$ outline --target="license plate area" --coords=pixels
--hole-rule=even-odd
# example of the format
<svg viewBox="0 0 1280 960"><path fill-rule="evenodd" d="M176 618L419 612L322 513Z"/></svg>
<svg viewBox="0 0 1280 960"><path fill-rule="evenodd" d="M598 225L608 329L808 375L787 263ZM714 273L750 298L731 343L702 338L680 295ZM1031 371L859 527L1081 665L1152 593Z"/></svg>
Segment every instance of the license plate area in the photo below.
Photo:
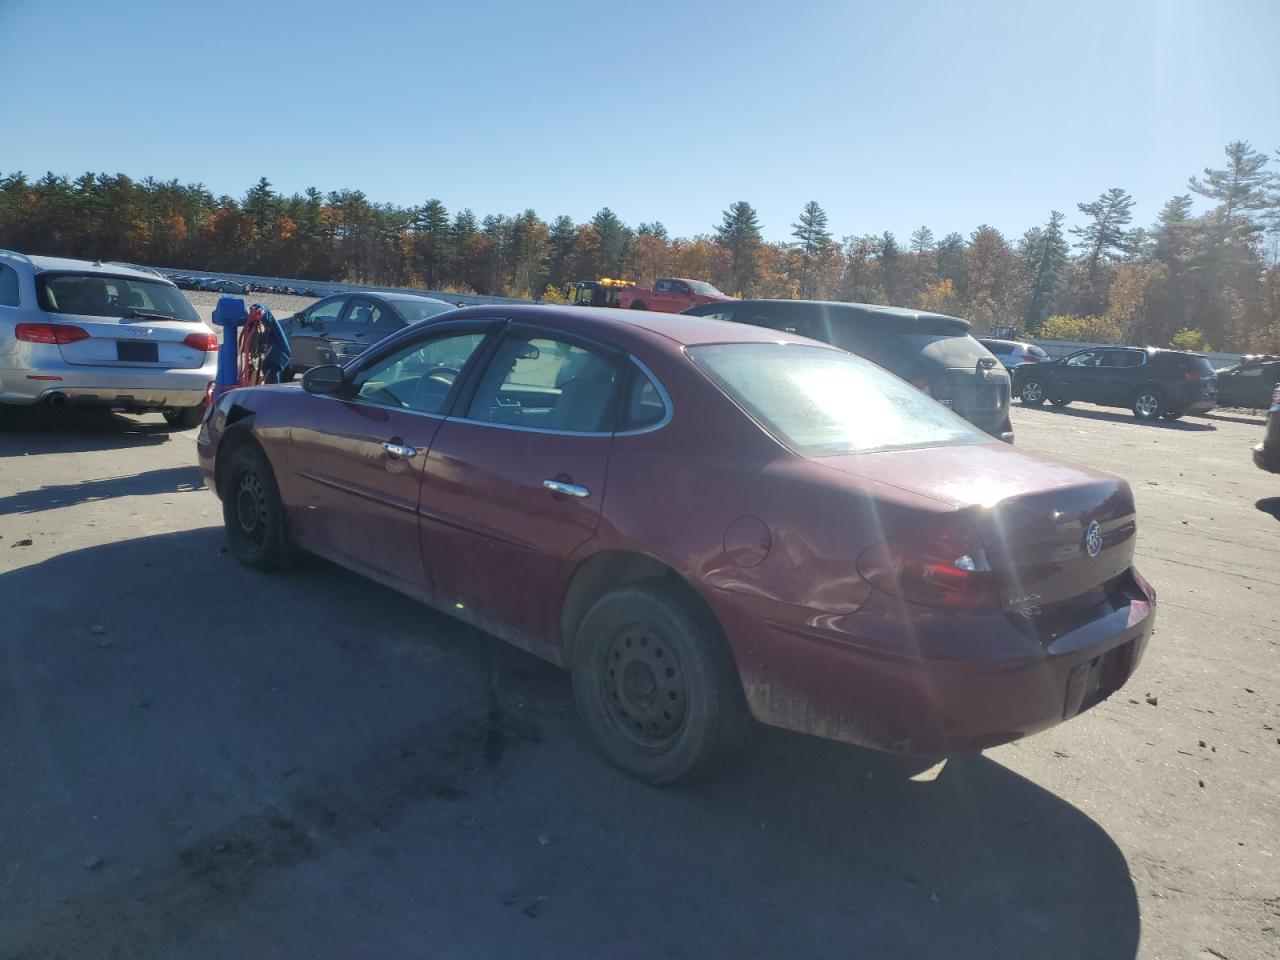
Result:
<svg viewBox="0 0 1280 960"><path fill-rule="evenodd" d="M158 344L154 342L140 341L117 341L116 347L118 360L123 362L146 363L158 363Z"/></svg>

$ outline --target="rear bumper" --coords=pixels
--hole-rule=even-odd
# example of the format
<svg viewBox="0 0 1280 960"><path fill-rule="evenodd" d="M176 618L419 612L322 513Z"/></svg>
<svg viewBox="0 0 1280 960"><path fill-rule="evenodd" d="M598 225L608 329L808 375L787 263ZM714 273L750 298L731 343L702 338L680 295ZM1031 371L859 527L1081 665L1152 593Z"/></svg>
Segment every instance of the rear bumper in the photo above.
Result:
<svg viewBox="0 0 1280 960"><path fill-rule="evenodd" d="M210 353L210 361L200 367L188 369L144 368L124 366L96 366L64 363L46 364L39 367L0 368L0 403L30 405L60 399L79 405L134 409L195 406L204 402L205 393L216 372L216 360Z"/></svg>
<svg viewBox="0 0 1280 960"><path fill-rule="evenodd" d="M1074 717L1119 690L1139 664L1154 627L1155 601L1133 577L1124 591L1072 623L1071 628L1049 636L1036 636L1029 624L1019 628L1016 614L925 616L907 623L875 612L840 617L749 623L751 613L721 616L740 668L746 699L755 718L767 724L896 753L940 754L978 750L1019 739Z"/></svg>

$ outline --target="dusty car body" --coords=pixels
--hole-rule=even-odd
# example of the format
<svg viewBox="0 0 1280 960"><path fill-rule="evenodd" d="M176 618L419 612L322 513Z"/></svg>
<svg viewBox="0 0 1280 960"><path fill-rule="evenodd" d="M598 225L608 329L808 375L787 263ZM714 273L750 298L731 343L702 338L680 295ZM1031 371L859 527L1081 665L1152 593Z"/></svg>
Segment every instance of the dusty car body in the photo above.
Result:
<svg viewBox="0 0 1280 960"><path fill-rule="evenodd" d="M743 710L765 723L888 751L929 754L978 749L1025 736L1074 716L1118 689L1136 668L1154 625L1155 595L1132 567L1135 528L1132 492L1122 479L1019 450L993 440L906 383L859 357L785 332L694 317L604 309L501 306L467 308L402 331L344 367L315 368L298 384L231 391L210 411L197 440L199 463L222 502L233 550L247 563L268 567L254 543L289 542L399 589L574 672L575 689L592 682L581 651L609 640L621 678L613 688L612 659L599 682L645 721L645 731L593 732L609 759L651 783L681 778L693 767L661 758L705 713ZM757 393L792 371L862 384L853 419L881 431L863 452L819 444ZM690 623L710 667L732 679L699 703L690 689L666 688L662 637L683 630ZM604 363L588 382L556 374L553 387L532 382L482 403L490 379L545 363L554 343L574 344ZM381 379L380 366L438 343L466 343L467 357L421 369L433 414L389 403L413 378ZM686 619L676 623L656 614L648 654L625 631L600 639L611 597L638 602L627 591L659 595ZM888 428L866 408L881 393L902 410L902 426ZM575 410L607 396L604 419L580 418ZM279 504L280 522L263 519L271 503Z"/></svg>

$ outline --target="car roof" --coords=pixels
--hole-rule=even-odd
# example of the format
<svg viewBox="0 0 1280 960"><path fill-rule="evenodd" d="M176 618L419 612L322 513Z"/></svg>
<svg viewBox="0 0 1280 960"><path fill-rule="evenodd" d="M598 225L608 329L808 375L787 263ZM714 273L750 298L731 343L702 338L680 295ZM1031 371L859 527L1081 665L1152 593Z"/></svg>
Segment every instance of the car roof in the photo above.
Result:
<svg viewBox="0 0 1280 960"><path fill-rule="evenodd" d="M1031 346L1030 342L1011 340L1002 338L980 337L978 339L980 343L985 344L991 343L996 344L1007 344L1012 346L1025 347Z"/></svg>
<svg viewBox="0 0 1280 960"><path fill-rule="evenodd" d="M831 301L772 299L761 298L738 301L745 304L795 304L817 306L833 309L840 312L856 314L865 318L890 322L907 323L932 320L941 320L963 325L967 331L971 326L970 321L949 315L907 308L872 304Z"/></svg>
<svg viewBox="0 0 1280 960"><path fill-rule="evenodd" d="M363 293L359 291L348 291L352 293L358 293L391 302L416 302L439 303L453 306L450 302L440 298L411 294L389 293Z"/></svg>
<svg viewBox="0 0 1280 960"><path fill-rule="evenodd" d="M95 273L107 276L135 278L153 281L170 282L168 278L147 268L121 262L103 261L92 261L46 256L28 256L27 258L37 272L54 271L60 272L65 271L87 273Z"/></svg>
<svg viewBox="0 0 1280 960"><path fill-rule="evenodd" d="M826 344L779 330L690 315L614 308L561 305L526 305L504 304L497 307L497 315L519 321L545 324L588 337L595 336L628 348L640 341L666 350L673 347L728 343L792 343L829 348ZM494 317L495 305L480 305L456 310L446 316L449 321L478 317Z"/></svg>

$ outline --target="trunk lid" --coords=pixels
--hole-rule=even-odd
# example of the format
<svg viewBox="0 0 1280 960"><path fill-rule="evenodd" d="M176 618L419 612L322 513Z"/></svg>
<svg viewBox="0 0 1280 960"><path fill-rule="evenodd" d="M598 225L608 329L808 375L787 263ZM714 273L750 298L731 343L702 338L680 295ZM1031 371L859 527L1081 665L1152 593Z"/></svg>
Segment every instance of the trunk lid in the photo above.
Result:
<svg viewBox="0 0 1280 960"><path fill-rule="evenodd" d="M1007 610L1035 614L1049 607L1092 605L1131 566L1135 537L1135 514L1132 493L1127 483L1118 477L1022 451L999 443L866 453L816 459L832 469L922 495L953 507L970 519L985 548L989 564L996 575L1001 605Z"/></svg>
<svg viewBox="0 0 1280 960"><path fill-rule="evenodd" d="M57 322L81 328L89 334L88 338L58 346L62 356L67 363L100 366L143 367L162 369L197 369L203 366L209 355L206 351L186 345L183 341L192 334L213 332L204 323L175 320L140 319L68 314L59 314Z"/></svg>

